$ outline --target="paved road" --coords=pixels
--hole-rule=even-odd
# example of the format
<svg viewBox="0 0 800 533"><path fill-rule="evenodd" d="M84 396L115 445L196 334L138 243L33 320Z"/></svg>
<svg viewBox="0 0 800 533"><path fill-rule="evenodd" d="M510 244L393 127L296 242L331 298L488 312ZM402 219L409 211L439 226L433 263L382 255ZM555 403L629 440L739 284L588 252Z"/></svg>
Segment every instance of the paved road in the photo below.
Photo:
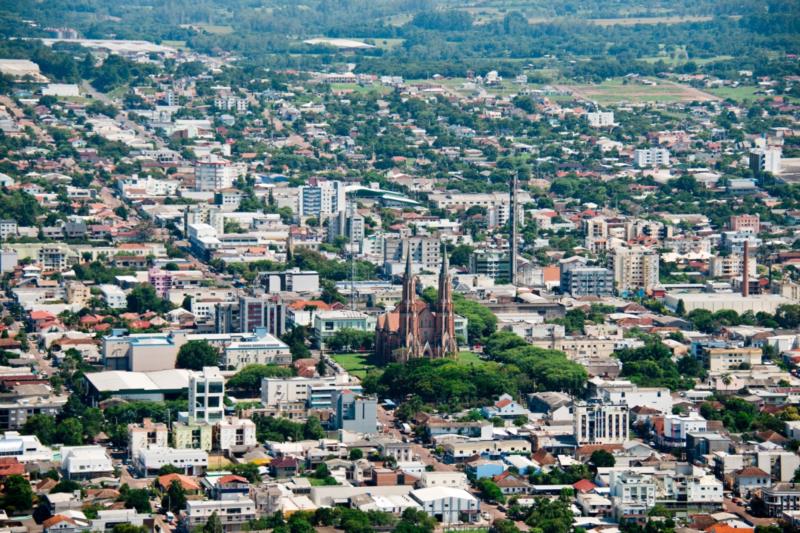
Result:
<svg viewBox="0 0 800 533"><path fill-rule="evenodd" d="M726 498L723 502L723 507L726 512L735 514L755 526L761 525L766 526L775 524L775 519L754 517L747 512L745 507L735 503L731 500Z"/></svg>

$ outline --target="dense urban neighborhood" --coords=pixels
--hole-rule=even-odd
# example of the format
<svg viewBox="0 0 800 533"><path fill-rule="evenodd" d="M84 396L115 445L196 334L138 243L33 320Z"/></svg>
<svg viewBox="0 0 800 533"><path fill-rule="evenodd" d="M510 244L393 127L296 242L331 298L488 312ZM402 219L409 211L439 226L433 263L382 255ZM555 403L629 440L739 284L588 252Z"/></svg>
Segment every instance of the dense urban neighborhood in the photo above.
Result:
<svg viewBox="0 0 800 533"><path fill-rule="evenodd" d="M152 12L87 0L84 6L12 1L0 22L0 532L214 533L248 531L558 533L791 533L800 529L800 13L797 2L770 2L765 14L743 16L727 2L676 3L676 19L614 18L598 3L556 6L557 13L506 12L505 2L348 1L257 8L238 1L242 19L222 25L212 4L152 6ZM587 43L605 29L611 46L598 53ZM478 52L481 32L499 37ZM589 22L571 25L584 9ZM697 37L683 48L669 42ZM298 28L299 20L327 31Z"/></svg>

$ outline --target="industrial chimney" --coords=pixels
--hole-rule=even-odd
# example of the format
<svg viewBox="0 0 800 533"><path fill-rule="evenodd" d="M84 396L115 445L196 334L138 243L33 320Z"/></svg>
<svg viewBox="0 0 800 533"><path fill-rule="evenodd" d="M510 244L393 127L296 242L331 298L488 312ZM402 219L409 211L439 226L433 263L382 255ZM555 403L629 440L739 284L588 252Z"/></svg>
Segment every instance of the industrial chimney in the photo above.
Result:
<svg viewBox="0 0 800 533"><path fill-rule="evenodd" d="M744 241L744 248L742 268L742 283L741 292L743 297L749 297L749 273L748 275L749 267L749 239Z"/></svg>

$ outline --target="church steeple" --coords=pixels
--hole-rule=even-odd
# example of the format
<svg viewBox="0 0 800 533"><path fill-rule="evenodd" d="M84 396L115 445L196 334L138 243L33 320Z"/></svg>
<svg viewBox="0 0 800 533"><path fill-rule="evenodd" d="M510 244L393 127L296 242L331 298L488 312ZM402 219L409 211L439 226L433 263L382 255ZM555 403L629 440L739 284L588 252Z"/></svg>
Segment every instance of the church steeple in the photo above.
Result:
<svg viewBox="0 0 800 533"><path fill-rule="evenodd" d="M457 346L455 334L454 313L452 299L452 288L451 277L449 271L449 260L447 254L446 246L442 245L442 261L439 275L438 292L438 296L436 306L436 357L452 357L456 355L457 351Z"/></svg>
<svg viewBox="0 0 800 533"><path fill-rule="evenodd" d="M402 353L401 358L403 361L420 356L419 341L419 322L416 289L412 266L412 251L408 249L406 259L406 264L403 282L402 299L399 305L399 315L400 320L399 329L399 333L402 345Z"/></svg>

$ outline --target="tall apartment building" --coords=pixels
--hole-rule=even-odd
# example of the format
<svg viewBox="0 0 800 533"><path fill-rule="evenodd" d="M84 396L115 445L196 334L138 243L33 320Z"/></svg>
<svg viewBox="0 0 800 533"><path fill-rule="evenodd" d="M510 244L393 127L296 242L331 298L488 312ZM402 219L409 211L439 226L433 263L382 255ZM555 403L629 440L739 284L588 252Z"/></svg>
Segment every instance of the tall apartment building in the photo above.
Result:
<svg viewBox="0 0 800 533"><path fill-rule="evenodd" d="M619 248L615 249L613 258L614 280L617 289L620 293L637 291L641 289L647 291L659 284L659 256L658 251L638 246L630 248Z"/></svg>
<svg viewBox="0 0 800 533"><path fill-rule="evenodd" d="M345 186L343 182L339 181L318 181L315 185L301 186L298 198L298 213L303 217L314 217L326 220L329 216L337 214L346 209L346 201Z"/></svg>
<svg viewBox="0 0 800 533"><path fill-rule="evenodd" d="M670 153L666 148L652 147L653 148L640 149L636 149L634 153L634 162L635 166L640 168L651 167L668 167L670 162Z"/></svg>
<svg viewBox="0 0 800 533"><path fill-rule="evenodd" d="M168 434L168 429L165 423L155 423L149 418L144 418L141 424L128 424L128 442L129 456L133 458L137 455L140 450L150 447L167 448L169 443Z"/></svg>
<svg viewBox="0 0 800 533"><path fill-rule="evenodd" d="M741 278L743 266L743 255L736 253L723 256L712 256L709 263L709 276L717 278ZM757 275L757 263L754 257L750 257L748 261L748 276L754 279Z"/></svg>
<svg viewBox="0 0 800 533"><path fill-rule="evenodd" d="M573 404L573 422L575 438L579 446L590 444L621 444L627 441L629 437L629 411L627 405L620 403L616 404L595 402L579 402Z"/></svg>
<svg viewBox="0 0 800 533"><path fill-rule="evenodd" d="M479 274L487 276L499 283L506 283L510 282L510 272L509 253L506 251L496 250L478 249L471 254L469 263L470 273L475 274Z"/></svg>
<svg viewBox="0 0 800 533"><path fill-rule="evenodd" d="M365 220L363 216L356 213L351 217L347 211L343 209L329 219L328 226L328 242L333 243L339 237L345 237L348 241L351 240L356 247L356 251L360 251L362 241L365 235Z"/></svg>
<svg viewBox="0 0 800 533"><path fill-rule="evenodd" d="M587 119L591 127L609 127L615 125L614 118L614 113L610 111L606 112L599 111L587 113Z"/></svg>
<svg viewBox="0 0 800 533"><path fill-rule="evenodd" d="M433 272L438 271L441 261L441 241L433 237L391 237L384 240L384 265L390 265L387 270L393 273L400 273L407 255L411 255L412 264L415 270L425 270Z"/></svg>
<svg viewBox="0 0 800 533"><path fill-rule="evenodd" d="M749 161L751 170L757 173L765 172L773 174L778 174L781 170L781 161L782 153L780 147L767 147L754 150L750 154Z"/></svg>
<svg viewBox="0 0 800 533"><path fill-rule="evenodd" d="M237 174L236 170L230 162L222 158L212 154L195 162L195 191L216 191L222 189L227 189L232 187Z"/></svg>
<svg viewBox="0 0 800 533"><path fill-rule="evenodd" d="M574 297L591 296L612 296L614 292L614 277L612 272L608 269L600 267L581 266L577 266L573 264L562 264L561 268L560 289L562 293L569 294Z"/></svg>
<svg viewBox="0 0 800 533"><path fill-rule="evenodd" d="M225 381L218 368L214 367L204 367L202 371L192 373L189 380L189 419L211 423L222 421L224 414L224 403Z"/></svg>
<svg viewBox="0 0 800 533"><path fill-rule="evenodd" d="M265 296L246 297L246 296L239 297L238 313L238 332L250 333L262 328L271 334L279 336L286 332L286 306L282 301ZM235 319L231 316L231 320Z"/></svg>

